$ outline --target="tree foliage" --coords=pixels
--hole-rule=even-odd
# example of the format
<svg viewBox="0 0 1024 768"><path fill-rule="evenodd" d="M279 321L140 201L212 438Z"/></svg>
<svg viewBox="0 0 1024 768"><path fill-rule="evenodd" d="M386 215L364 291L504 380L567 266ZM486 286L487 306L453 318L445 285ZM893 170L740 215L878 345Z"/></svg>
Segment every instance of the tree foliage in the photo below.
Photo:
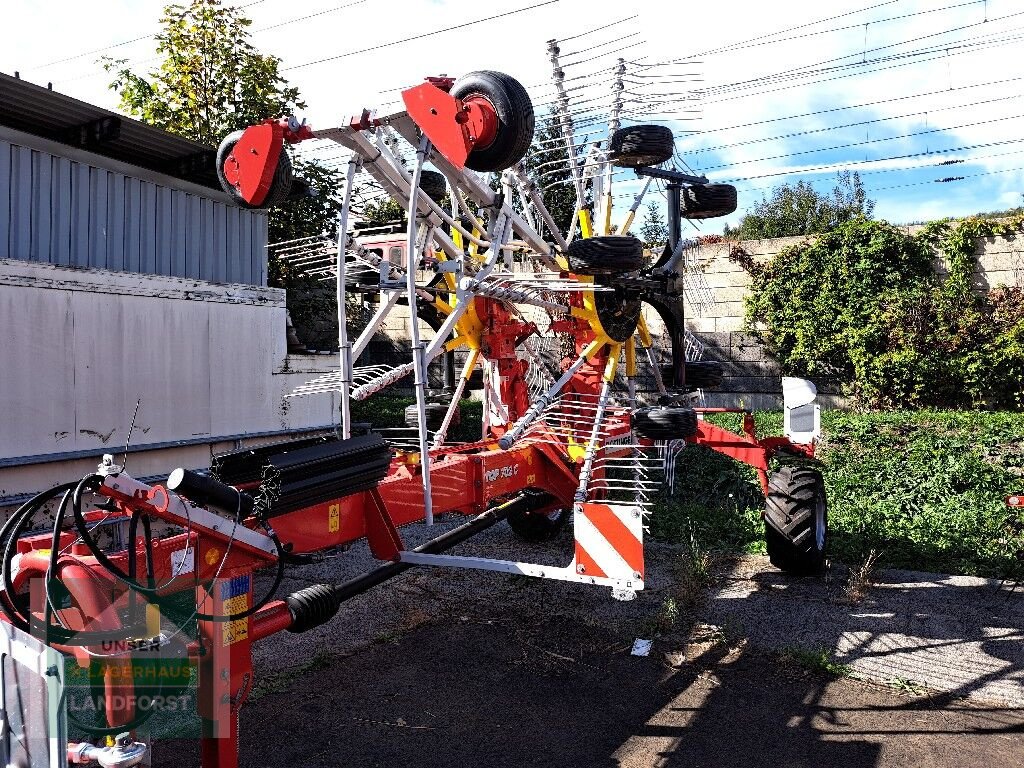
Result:
<svg viewBox="0 0 1024 768"><path fill-rule="evenodd" d="M746 301L746 320L788 374L835 378L863 403L878 406L965 406L978 404L1014 408L1024 407L1024 300L1019 289L1000 289L981 296L972 286L977 238L1001 234L1013 236L1024 227L1020 219L1008 225L972 218L954 225L946 221L927 226L917 237L891 225L857 216L812 240L787 248L762 267L745 260L754 277ZM936 270L935 248L945 257L945 270Z"/></svg>
<svg viewBox="0 0 1024 768"><path fill-rule="evenodd" d="M280 72L280 58L259 52L249 41L250 22L238 8L223 5L219 0L191 0L187 3L165 6L156 38L157 67L142 75L127 68L125 60L104 59L104 68L114 77L109 86L119 94L123 111L149 124L212 147L230 132L305 108L297 88L290 86ZM293 156L294 175L306 182L314 194L289 200L269 212L269 241L276 242L319 236L336 237L342 181L338 171ZM288 289L288 306L300 335L310 339L309 329L315 326L330 326L336 313L334 292L271 255L268 266L269 285Z"/></svg>
<svg viewBox="0 0 1024 768"><path fill-rule="evenodd" d="M192 0L187 5L175 4L165 6L156 38L159 65L147 74L140 75L127 68L125 60L104 59L104 68L115 77L110 86L121 97L121 108L132 116L168 131L208 145L215 145L228 133L271 117L289 114L306 107L297 88L291 87L280 74L280 58L260 53L249 41L249 21L238 8L222 5L220 0Z"/></svg>
<svg viewBox="0 0 1024 768"><path fill-rule="evenodd" d="M740 221L736 229L726 227L725 234L745 240L807 235L825 232L843 223L858 217L871 218L875 203L868 198L858 172L843 171L837 174L837 183L830 196L820 193L810 184L802 180L793 185L785 184L774 188L770 199L764 197Z"/></svg>
<svg viewBox="0 0 1024 768"><path fill-rule="evenodd" d="M527 172L541 191L545 206L551 214L562 234L566 233L572 220L576 204L576 193L569 162L569 157L557 119L552 113L539 121L531 151L525 159Z"/></svg>
<svg viewBox="0 0 1024 768"><path fill-rule="evenodd" d="M656 251L663 249L667 242L669 233L665 217L658 202L653 201L648 204L646 216L644 223L640 230L640 239L643 243L644 247Z"/></svg>

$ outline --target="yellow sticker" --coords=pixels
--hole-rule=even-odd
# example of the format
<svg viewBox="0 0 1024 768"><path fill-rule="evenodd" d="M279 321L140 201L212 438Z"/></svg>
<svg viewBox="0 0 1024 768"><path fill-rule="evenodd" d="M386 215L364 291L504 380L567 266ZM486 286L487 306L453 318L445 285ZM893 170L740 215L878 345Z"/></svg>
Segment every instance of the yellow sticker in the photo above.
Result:
<svg viewBox="0 0 1024 768"><path fill-rule="evenodd" d="M223 645L227 646L244 639L248 638L249 624L248 618L223 623ZM245 611L248 607L249 594L242 594L225 600L222 604L222 611L225 616Z"/></svg>
<svg viewBox="0 0 1024 768"><path fill-rule="evenodd" d="M340 504L333 504L329 506L329 524L328 528L329 532L334 533L340 531Z"/></svg>
<svg viewBox="0 0 1024 768"><path fill-rule="evenodd" d="M206 564L212 566L219 562L220 556L220 551L216 548L212 548L206 551L205 558Z"/></svg>
<svg viewBox="0 0 1024 768"><path fill-rule="evenodd" d="M527 476L527 486L533 486L536 482L536 476L535 474L531 474Z"/></svg>

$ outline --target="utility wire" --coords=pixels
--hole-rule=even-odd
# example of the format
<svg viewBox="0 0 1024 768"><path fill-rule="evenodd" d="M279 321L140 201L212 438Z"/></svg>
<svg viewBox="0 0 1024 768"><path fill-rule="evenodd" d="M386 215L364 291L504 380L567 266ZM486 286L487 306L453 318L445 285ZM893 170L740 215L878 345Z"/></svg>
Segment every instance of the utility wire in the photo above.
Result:
<svg viewBox="0 0 1024 768"><path fill-rule="evenodd" d="M562 0L546 0L526 7L511 10L500 14L461 23L457 26L449 26L406 38L391 41L360 49L283 68L287 71L303 68L355 55L366 53L401 44L445 33L456 31L461 31L470 26L507 17L557 3Z"/></svg>
<svg viewBox="0 0 1024 768"><path fill-rule="evenodd" d="M940 112L958 110L980 105L989 104L1023 98L1024 94L1013 95L921 111L832 126L749 140L711 147L697 148L690 150L691 154L714 152L737 147L760 143L775 141L856 127Z"/></svg>

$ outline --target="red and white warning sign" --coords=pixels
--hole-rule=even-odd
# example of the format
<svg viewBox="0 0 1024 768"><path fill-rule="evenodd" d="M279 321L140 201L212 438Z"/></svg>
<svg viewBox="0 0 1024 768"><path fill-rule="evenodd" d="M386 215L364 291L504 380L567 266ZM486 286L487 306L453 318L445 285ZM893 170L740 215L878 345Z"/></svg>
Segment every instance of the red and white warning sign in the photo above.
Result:
<svg viewBox="0 0 1024 768"><path fill-rule="evenodd" d="M639 506L596 503L583 503L576 506L574 519L576 571L580 574L600 578L632 580L642 580L644 572L643 539L643 520L641 510Z"/></svg>

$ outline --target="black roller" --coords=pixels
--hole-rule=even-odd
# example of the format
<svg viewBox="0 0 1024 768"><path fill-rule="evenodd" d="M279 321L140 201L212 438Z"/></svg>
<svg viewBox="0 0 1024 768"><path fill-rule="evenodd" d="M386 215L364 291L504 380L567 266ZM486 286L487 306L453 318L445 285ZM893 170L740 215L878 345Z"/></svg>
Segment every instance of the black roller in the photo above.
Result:
<svg viewBox="0 0 1024 768"><path fill-rule="evenodd" d="M254 501L249 495L238 491L234 488L206 475L182 468L177 468L168 476L167 488L199 504L212 507L238 520L248 517L253 513Z"/></svg>

